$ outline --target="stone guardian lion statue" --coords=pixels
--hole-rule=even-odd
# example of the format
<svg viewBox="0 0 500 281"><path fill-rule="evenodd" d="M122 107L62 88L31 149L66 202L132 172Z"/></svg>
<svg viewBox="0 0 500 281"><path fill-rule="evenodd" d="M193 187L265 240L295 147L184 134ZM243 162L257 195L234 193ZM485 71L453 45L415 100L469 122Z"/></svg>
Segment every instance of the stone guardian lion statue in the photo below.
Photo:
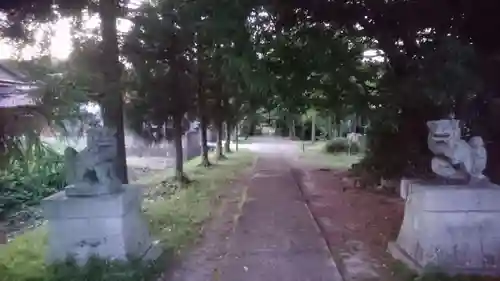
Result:
<svg viewBox="0 0 500 281"><path fill-rule="evenodd" d="M432 171L436 174L446 179L465 180L484 179L483 171L486 167L486 163L487 157L482 138L478 136L474 136L467 142L461 138L461 134L459 120L451 119L445 119L441 120L434 120L426 122L429 130L428 141L428 147L435 155L431 162Z"/></svg>
<svg viewBox="0 0 500 281"><path fill-rule="evenodd" d="M64 151L66 174L66 180L69 185L66 189L66 196L95 196L120 192L122 184L115 171L115 161L117 154L117 147L115 138L113 132L107 128L97 127L92 127L87 132L87 147L78 153L74 148L69 147Z"/></svg>

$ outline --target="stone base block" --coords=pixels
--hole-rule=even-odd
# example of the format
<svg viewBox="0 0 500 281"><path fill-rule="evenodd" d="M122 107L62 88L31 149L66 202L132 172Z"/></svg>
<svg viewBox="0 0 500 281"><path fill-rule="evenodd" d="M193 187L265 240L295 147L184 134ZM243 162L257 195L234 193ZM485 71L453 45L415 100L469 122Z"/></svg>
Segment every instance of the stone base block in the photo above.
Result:
<svg viewBox="0 0 500 281"><path fill-rule="evenodd" d="M142 195L140 187L131 185L123 185L123 192L95 197L67 197L64 191L55 194L43 200L42 204L44 216L48 221L49 247L47 258L48 262L61 261L71 257L75 258L80 263L85 263L89 257L94 256L106 259L119 259L123 260L134 257L139 258L146 256L153 258L157 254L151 254L151 251L158 252L151 240L147 226L141 212Z"/></svg>
<svg viewBox="0 0 500 281"><path fill-rule="evenodd" d="M450 185L432 185L411 181L411 191L407 192L404 218L397 240L389 245L389 250L394 257L405 263L411 268L417 270L429 268L438 268L443 271L452 274L458 273L488 275L500 275L500 187L486 182L478 186Z"/></svg>

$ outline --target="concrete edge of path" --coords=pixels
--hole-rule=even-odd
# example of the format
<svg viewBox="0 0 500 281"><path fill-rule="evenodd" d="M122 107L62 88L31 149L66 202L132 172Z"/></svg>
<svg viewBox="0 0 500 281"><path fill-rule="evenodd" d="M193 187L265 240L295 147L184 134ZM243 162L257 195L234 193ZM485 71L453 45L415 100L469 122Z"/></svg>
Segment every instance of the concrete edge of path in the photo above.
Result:
<svg viewBox="0 0 500 281"><path fill-rule="evenodd" d="M304 191L304 185L303 180L307 175L303 170L296 168L291 168L291 173L298 188L301 194L304 199L304 204L306 208L309 215L314 223L316 230L320 235L325 251L329 253L331 261L336 270L338 276L335 276L340 280L345 281L345 271L343 267L342 259L336 253L325 237L326 237L325 231L321 225L319 221L313 214L309 206L310 201L307 197Z"/></svg>

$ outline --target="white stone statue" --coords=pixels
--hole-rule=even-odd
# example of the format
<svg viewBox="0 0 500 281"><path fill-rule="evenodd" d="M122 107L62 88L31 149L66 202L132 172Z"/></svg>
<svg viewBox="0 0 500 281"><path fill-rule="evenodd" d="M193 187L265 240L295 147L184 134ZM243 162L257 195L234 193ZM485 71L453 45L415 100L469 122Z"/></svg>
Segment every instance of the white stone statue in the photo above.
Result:
<svg viewBox="0 0 500 281"><path fill-rule="evenodd" d="M431 165L433 172L440 176L449 179L460 179L464 180L481 179L485 178L483 172L486 166L486 152L482 138L478 136L472 137L468 143L464 140L460 138L461 134L459 124L459 120L451 119L445 119L441 120L436 120L428 121L427 124L429 130L428 141L428 147L435 155L432 160Z"/></svg>
<svg viewBox="0 0 500 281"><path fill-rule="evenodd" d="M121 180L117 177L115 167L115 161L117 154L117 149L116 140L112 131L107 128L97 127L92 127L87 132L87 147L80 152L71 147L67 148L64 153L65 157L66 179L69 185L66 189L66 196L95 196L116 193L121 191L122 185Z"/></svg>

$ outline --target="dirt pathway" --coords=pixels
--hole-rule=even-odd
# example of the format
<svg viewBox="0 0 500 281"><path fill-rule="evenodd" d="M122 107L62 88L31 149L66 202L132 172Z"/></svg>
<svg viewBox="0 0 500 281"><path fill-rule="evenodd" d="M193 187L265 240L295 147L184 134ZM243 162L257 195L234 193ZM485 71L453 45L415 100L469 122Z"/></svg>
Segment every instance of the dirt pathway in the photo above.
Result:
<svg viewBox="0 0 500 281"><path fill-rule="evenodd" d="M205 231L205 235L197 248L185 258L184 262L174 270L169 280L180 281L282 281L340 281L341 277L315 222L310 214L288 161L278 153L284 151L277 146L273 153L269 151L260 154L251 177L245 183L241 183L231 189L218 214Z"/></svg>
<svg viewBox="0 0 500 281"><path fill-rule="evenodd" d="M337 169L327 169L320 167L307 166L302 163L296 163L295 175L300 179L301 189L308 203L309 208L316 219L324 237L325 237L340 271L346 281L355 281L402 280L394 277L394 261L386 251L388 242L396 239L401 223L404 207L403 201L398 197L374 193L354 187L353 181L349 178L347 170Z"/></svg>

